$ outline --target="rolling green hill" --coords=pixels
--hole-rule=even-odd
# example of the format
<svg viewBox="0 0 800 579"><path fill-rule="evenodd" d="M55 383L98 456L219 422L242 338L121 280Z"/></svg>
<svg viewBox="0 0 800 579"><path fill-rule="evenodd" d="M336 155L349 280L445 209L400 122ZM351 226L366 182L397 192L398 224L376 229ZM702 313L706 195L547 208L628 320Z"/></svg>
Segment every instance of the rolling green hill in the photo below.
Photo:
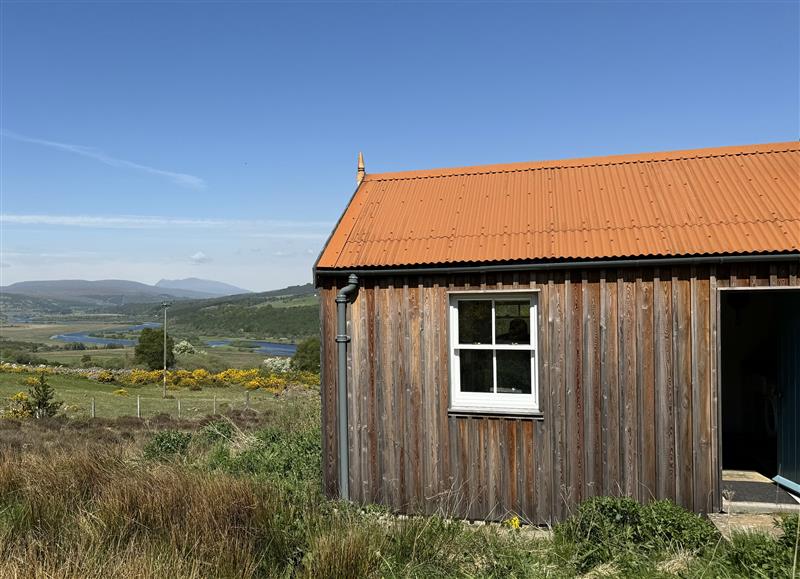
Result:
<svg viewBox="0 0 800 579"><path fill-rule="evenodd" d="M169 309L169 323L177 333L191 335L236 337L260 339L274 338L295 341L318 334L319 328L319 314L318 299L314 287L310 284L266 292L254 293L202 300L183 300L175 302ZM158 304L132 304L116 308L115 312L143 320L158 320L162 310Z"/></svg>
<svg viewBox="0 0 800 579"><path fill-rule="evenodd" d="M21 319L29 319L44 316L56 316L69 315L78 308L82 309L83 305L71 300L51 298L0 292L0 321L5 321Z"/></svg>

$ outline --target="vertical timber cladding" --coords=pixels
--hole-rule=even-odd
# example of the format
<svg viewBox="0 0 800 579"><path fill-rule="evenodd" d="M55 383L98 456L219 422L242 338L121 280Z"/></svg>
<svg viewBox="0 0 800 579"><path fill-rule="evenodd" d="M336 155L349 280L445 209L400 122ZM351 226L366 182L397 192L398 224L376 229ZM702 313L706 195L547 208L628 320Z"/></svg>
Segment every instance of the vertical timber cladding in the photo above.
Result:
<svg viewBox="0 0 800 579"><path fill-rule="evenodd" d="M698 513L720 510L717 393L717 287L798 286L798 263L778 264L738 264L713 266L600 269L492 274L387 277L363 277L357 298L348 308L348 331L352 338L348 352L348 376L350 487L353 501L382 503L403 512L444 512L458 517L500 519L515 512L538 524L562 519L571 507L588 496L621 493L638 499L669 498ZM532 289L538 290L539 374L541 420L507 417L449 415L448 291L491 289ZM335 309L336 279L324 279L320 290L323 352L322 399L324 484L327 494L337 494Z"/></svg>

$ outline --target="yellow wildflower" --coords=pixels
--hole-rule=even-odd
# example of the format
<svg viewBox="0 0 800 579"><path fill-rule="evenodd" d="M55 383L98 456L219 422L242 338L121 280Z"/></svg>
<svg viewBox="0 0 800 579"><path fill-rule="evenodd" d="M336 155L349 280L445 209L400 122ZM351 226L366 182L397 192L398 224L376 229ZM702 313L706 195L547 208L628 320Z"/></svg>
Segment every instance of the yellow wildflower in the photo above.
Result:
<svg viewBox="0 0 800 579"><path fill-rule="evenodd" d="M514 516L510 518L503 521L503 525L511 529L519 529L521 525L520 520L518 516Z"/></svg>

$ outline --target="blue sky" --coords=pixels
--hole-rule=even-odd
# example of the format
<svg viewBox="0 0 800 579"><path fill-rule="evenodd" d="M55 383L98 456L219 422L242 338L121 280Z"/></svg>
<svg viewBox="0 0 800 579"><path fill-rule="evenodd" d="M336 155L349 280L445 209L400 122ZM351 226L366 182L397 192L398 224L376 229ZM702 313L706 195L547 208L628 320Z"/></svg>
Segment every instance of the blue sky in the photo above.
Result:
<svg viewBox="0 0 800 579"><path fill-rule="evenodd" d="M353 190L357 152L363 149L368 172L376 172L792 140L800 136L800 4L796 2L254 2L4 2L1 7L0 177L2 223L0 265L2 284L31 279L121 278L153 283L163 277L205 277L260 291L309 281L312 263Z"/></svg>

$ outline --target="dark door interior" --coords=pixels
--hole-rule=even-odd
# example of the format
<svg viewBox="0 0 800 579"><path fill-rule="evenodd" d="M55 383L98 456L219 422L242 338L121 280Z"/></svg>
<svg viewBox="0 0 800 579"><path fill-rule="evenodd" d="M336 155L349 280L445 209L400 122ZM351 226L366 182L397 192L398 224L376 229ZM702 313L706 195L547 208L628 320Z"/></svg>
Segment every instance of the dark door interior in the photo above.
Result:
<svg viewBox="0 0 800 579"><path fill-rule="evenodd" d="M767 290L721 292L721 387L722 409L722 463L724 469L756 471L769 478L781 475L788 481L800 481L800 395L798 391L800 335L800 290Z"/></svg>
<svg viewBox="0 0 800 579"><path fill-rule="evenodd" d="M778 390L780 394L778 417L778 472L775 478L776 482L800 494L800 309L796 303L793 307L785 308L776 328L778 345Z"/></svg>

